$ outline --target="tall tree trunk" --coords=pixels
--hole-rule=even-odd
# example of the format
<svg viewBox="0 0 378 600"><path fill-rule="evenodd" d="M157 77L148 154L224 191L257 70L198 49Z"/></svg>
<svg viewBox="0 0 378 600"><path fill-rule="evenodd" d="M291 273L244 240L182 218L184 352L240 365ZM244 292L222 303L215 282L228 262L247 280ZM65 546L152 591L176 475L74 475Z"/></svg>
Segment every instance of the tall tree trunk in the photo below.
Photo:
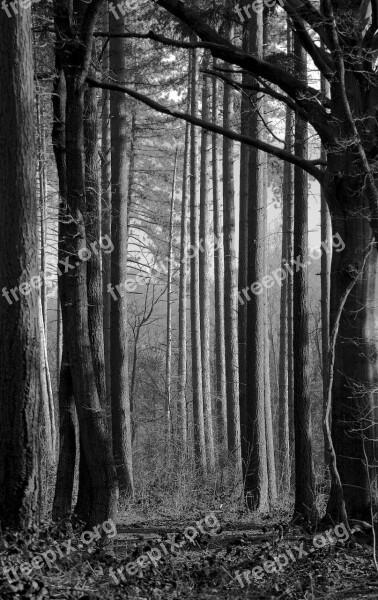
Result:
<svg viewBox="0 0 378 600"><path fill-rule="evenodd" d="M111 389L113 449L119 484L122 492L129 495L133 494L132 452L132 441L128 370L127 292L123 291L119 300L111 302ZM127 249L128 245L127 224L127 194L128 190L127 179L127 101L123 94L111 92L111 141L112 151L111 156L112 178L112 223L111 227L114 250L111 256L111 278L113 287L125 283L127 276ZM125 78L126 58L125 41L121 38L112 38L110 42L110 63L113 76L122 82ZM117 19L110 15L110 30L114 33L122 33L124 29L124 18Z"/></svg>
<svg viewBox="0 0 378 600"><path fill-rule="evenodd" d="M190 188L190 229L191 245L195 250L190 262L191 270L190 286L191 292L191 325L192 347L192 378L195 456L197 465L201 473L206 473L207 465L204 424L202 382L200 319L199 276L199 229L200 217L199 194L199 134L198 127L191 125ZM198 116L198 63L197 52L194 48L192 60L191 95L191 116Z"/></svg>
<svg viewBox="0 0 378 600"><path fill-rule="evenodd" d="M36 111L38 135L38 168L39 200L40 222L40 270L43 275L43 280L41 284L41 294L42 314L45 331L47 337L47 306L46 281L46 245L47 209L46 205L47 201L47 192L46 169L45 161L46 159L46 144L44 123L43 99L38 89L36 96Z"/></svg>
<svg viewBox="0 0 378 600"><path fill-rule="evenodd" d="M285 497L290 491L290 449L289 426L289 353L291 349L289 345L289 313L292 308L289 295L289 278L291 274L286 270L288 276L282 281L280 303L280 341L279 364L279 462L281 475L280 484L280 490ZM283 167L282 206L282 222L281 263L290 263L289 248L292 225L290 218L293 190L293 166L285 161ZM293 133L294 117L291 109L286 106L285 133L285 147L287 151L292 151L293 145ZM287 20L287 53L292 52L292 35L289 23Z"/></svg>
<svg viewBox="0 0 378 600"><path fill-rule="evenodd" d="M224 265L225 271L224 286L225 336L226 360L227 422L228 444L228 450L233 468L234 479L238 487L242 481L240 418L239 395L238 350L238 304L236 239L235 198L234 173L234 142L223 137L223 229L224 251ZM225 83L223 101L223 126L229 129L233 127L234 111L234 95L232 87ZM227 20L225 36L232 40L234 29L232 21ZM229 10L231 6L227 1L226 5Z"/></svg>
<svg viewBox="0 0 378 600"><path fill-rule="evenodd" d="M294 394L295 456L295 513L299 514L306 518L312 518L316 514L315 503L315 481L312 448L311 402L309 390L309 359L308 300L308 279L307 267L301 268L296 265L294 269L294 336L293 340L294 358ZM308 174L297 166L294 171L294 188L295 200L294 223L294 256L302 264L306 263L308 256ZM300 157L307 158L308 150L308 127L306 123L296 116L295 135L295 154ZM303 82L307 81L306 53L295 35L294 40L294 51L297 75Z"/></svg>
<svg viewBox="0 0 378 600"><path fill-rule="evenodd" d="M190 127L187 122L185 129L185 135L183 165L182 199L181 210L181 227L180 250L180 269L179 292L179 338L178 343L179 347L178 368L178 390L177 421L178 437L180 446L184 455L186 454L187 446L187 417L186 394L187 372L187 293L188 271L187 253L189 240L188 219L189 197L189 181L188 181L190 166ZM188 86L188 112L190 105L190 87L191 61L189 61Z"/></svg>
<svg viewBox="0 0 378 600"><path fill-rule="evenodd" d="M323 407L325 412L327 403L329 374L329 341L330 331L329 327L330 311L331 271L332 253L328 252L323 249L321 259L321 320L322 342L322 369L323 391ZM331 247L332 229L332 224L325 191L322 185L321 190L321 241L326 243L329 248ZM324 95L329 96L330 92L329 84L323 76L321 79L321 88ZM329 455L326 440L325 442L324 455L325 465L327 465L329 460ZM321 154L323 160L326 160L326 151L322 144Z"/></svg>
<svg viewBox="0 0 378 600"><path fill-rule="evenodd" d="M215 471L215 457L213 427L211 383L210 352L210 289L209 285L210 273L210 258L209 241L210 219L210 171L211 149L211 133L202 128L201 135L201 168L200 191L200 239L204 248L200 253L200 310L201 342L202 374L206 445L208 466L210 471ZM205 75L202 84L202 120L210 121L211 84L209 77ZM209 56L206 52L203 59L203 69L208 68Z"/></svg>
<svg viewBox="0 0 378 600"><path fill-rule="evenodd" d="M221 139L215 132L212 136L212 173L213 195L214 249L214 294L215 298L214 317L215 357L216 394L217 435L220 459L222 463L226 462L228 445L227 432L227 404L226 381L225 346L224 313L224 258L221 205L220 182L220 171ZM219 117L218 98L219 84L214 76L212 87L212 119L214 124L218 124ZM214 59L214 68L217 64Z"/></svg>
<svg viewBox="0 0 378 600"><path fill-rule="evenodd" d="M102 236L108 236L111 240L111 205L112 201L111 192L111 138L110 115L110 91L104 89L102 92L102 128L101 151L102 155L101 168L102 192L102 208L101 231ZM111 298L108 289L108 287L111 282L111 254L105 251L102 255L103 287L103 308L104 342L105 372L106 380L106 407L107 419L109 426L109 430L111 430L111 373L110 360L111 356L110 327ZM102 64L103 72L107 75L109 72L109 40L108 39L103 43L107 46L104 51ZM109 31L109 14L106 9L102 18L103 31Z"/></svg>
<svg viewBox="0 0 378 600"><path fill-rule="evenodd" d="M173 251L173 232L174 218L175 202L176 186L178 149L176 148L174 163L170 209L169 235L168 250L168 262L167 285L167 309L166 332L166 408L167 432L168 442L172 436L172 398L171 400L172 390L172 307L171 303L172 289L172 273Z"/></svg>
<svg viewBox="0 0 378 600"><path fill-rule="evenodd" d="M60 368L57 372L58 384L59 418L59 454L56 483L52 514L53 520L61 520L71 513L75 470L76 448L76 437L75 432L76 412L72 378L68 349L68 341L63 332L63 313L66 309L67 302L64 287L62 283L62 278L58 277L58 292L60 303L60 329L59 334L63 341L62 355L60 363ZM65 125L66 91L65 77L60 65L59 57L56 55L56 70L54 81L52 98L53 112L53 121L52 140L58 175L59 184L60 206L58 259L64 262L62 219L66 195L66 166L65 143Z"/></svg>
<svg viewBox="0 0 378 600"><path fill-rule="evenodd" d="M239 291L249 287L248 276L248 221L249 199L249 170L250 148L244 144L240 146L240 183L239 206L239 258L238 283ZM239 303L238 312L239 359L239 396L241 431L241 442L244 477L249 459L249 450L247 440L247 370L247 303ZM243 93L241 100L241 121L240 128L242 133L246 135L250 134L251 114L251 102L247 93ZM243 25L243 51L248 52L250 44L249 35L249 28L248 23ZM242 84L247 85L252 83L251 77L243 72L242 79Z"/></svg>
<svg viewBox="0 0 378 600"><path fill-rule="evenodd" d="M0 304L0 392L1 414L0 455L0 513L3 527L29 527L35 520L38 509L38 469L39 419L41 403L39 384L40 352L38 326L38 292L27 287L31 276L37 276L39 265L37 250L38 246L35 177L36 170L33 113L33 74L30 9L25 8L15 17L10 20L2 10L0 17L0 146L1 158L0 181L0 287L3 297ZM20 300L7 296L4 290L15 290ZM19 285L23 285L24 293L19 292Z"/></svg>
<svg viewBox="0 0 378 600"><path fill-rule="evenodd" d="M247 435L248 451L245 481L245 490L247 494L247 502L251 507L265 509L268 505L268 482L265 407L265 322L264 315L265 311L264 292L262 284L253 294L247 304L247 385L246 392L247 414ZM249 199L248 222L248 281L249 285L259 281L264 277L265 254L264 250L265 242L263 235L264 227L264 156L262 152L251 148L249 166ZM261 14L254 13L249 25L249 44L250 52L261 57L263 52L263 18ZM254 110L251 117L251 136L260 138L263 126L261 118L263 107L260 99L254 94Z"/></svg>
<svg viewBox="0 0 378 600"><path fill-rule="evenodd" d="M66 117L66 148L67 186L67 200L63 223L61 225L62 234L61 247L62 253L74 264L74 268L63 273L61 277L66 297L66 309L63 313L63 323L64 333L68 342L75 399L79 422L80 436L90 483L90 502L84 513L78 516L89 525L100 523L109 518L115 518L118 492L110 441L97 389L89 337L86 265L83 260L86 249L86 235L83 216L85 211L84 146L83 124L84 102L84 84L92 47L92 34L98 9L88 8L79 33L81 52L77 52L77 37L71 38L71 16L66 6L58 5L55 10L58 51L65 74L67 90Z"/></svg>

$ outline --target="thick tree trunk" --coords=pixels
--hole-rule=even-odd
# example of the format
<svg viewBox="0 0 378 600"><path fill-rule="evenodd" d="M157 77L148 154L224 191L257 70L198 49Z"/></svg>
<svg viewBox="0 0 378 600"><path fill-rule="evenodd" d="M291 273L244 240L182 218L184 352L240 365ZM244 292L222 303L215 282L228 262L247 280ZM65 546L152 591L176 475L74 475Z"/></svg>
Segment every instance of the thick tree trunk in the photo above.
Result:
<svg viewBox="0 0 378 600"><path fill-rule="evenodd" d="M111 239L111 139L110 112L110 91L104 89L102 92L102 130L101 151L102 155L101 166L102 196L102 209L101 232L102 236L107 236ZM102 258L103 286L103 315L104 337L105 374L106 378L106 407L107 419L109 426L109 430L111 430L111 374L110 359L111 355L110 334L110 322L111 300L108 287L111 282L111 254L103 251ZM102 64L103 74L109 74L109 41L107 40L103 43L107 44L103 57ZM102 21L103 31L109 31L109 14L105 9Z"/></svg>
<svg viewBox="0 0 378 600"><path fill-rule="evenodd" d="M9 19L3 10L0 15L0 144L1 154L0 185L0 287L3 296L0 305L0 403L1 411L0 454L0 513L3 527L29 527L36 520L38 513L38 468L39 420L41 404L39 384L40 349L38 327L38 292L28 286L29 279L39 273L35 176L36 170L33 113L33 74L30 9L23 8L16 17ZM19 300L6 295L12 288ZM21 284L25 292L18 291Z"/></svg>
<svg viewBox="0 0 378 600"><path fill-rule="evenodd" d="M205 430L205 434L208 466L210 471L215 471L215 457L213 427L211 383L210 350L210 288L209 284L210 274L210 252L209 245L210 223L210 172L211 150L211 133L202 128L201 136L200 215L200 230L199 234L203 249L200 253L199 269L200 281L200 310L201 344L202 372ZM210 122L211 83L209 77L205 75L202 84L202 119ZM209 56L205 53L203 61L203 69L208 68Z"/></svg>
<svg viewBox="0 0 378 600"><path fill-rule="evenodd" d="M216 394L217 434L219 456L222 463L226 462L228 445L227 434L227 406L226 383L225 348L224 313L224 260L221 203L220 186L220 160L221 150L220 137L216 134L212 134L212 168L213 202L214 242L214 294L215 298L214 317L215 354ZM212 119L214 124L218 124L219 115L218 102L218 92L219 86L214 76L212 88ZM216 60L213 65L216 67Z"/></svg>
<svg viewBox="0 0 378 600"><path fill-rule="evenodd" d="M113 449L119 484L122 492L129 495L133 494L132 452L132 441L128 370L127 291L122 289L121 297L111 303L111 388ZM112 223L111 227L114 250L111 256L111 278L113 287L124 283L127 278L127 252L128 244L127 225L128 221L127 212L127 122L126 118L127 106L126 96L119 93L111 93L111 127L112 151L111 156L112 178ZM125 41L121 38L112 38L110 42L110 61L112 74L120 81L125 79L126 57ZM110 30L115 33L122 33L124 29L124 19L117 20L111 15L110 20Z"/></svg>
<svg viewBox="0 0 378 600"><path fill-rule="evenodd" d="M241 485L242 477L239 393L238 350L238 294L236 242L235 194L234 175L234 142L223 137L223 231L225 276L224 277L224 293L226 368L227 416L228 450L234 473L234 479L237 486ZM233 127L234 109L234 95L232 87L225 83L223 101L223 126L229 129ZM229 21L226 26L226 37L232 40L233 32L233 24Z"/></svg>
<svg viewBox="0 0 378 600"><path fill-rule="evenodd" d="M190 286L191 290L191 324L192 346L192 380L194 427L194 437L195 455L197 466L202 473L206 473L207 465L204 424L202 382L201 340L200 329L199 269L199 229L200 217L199 194L199 133L198 128L192 125L191 130L190 190L190 233L192 247L196 249L190 262L191 270ZM198 112L198 64L197 51L193 49L192 64L191 95L191 116L197 116Z"/></svg>
<svg viewBox="0 0 378 600"><path fill-rule="evenodd" d="M281 492L285 495L289 492L290 486L290 454L289 431L289 340L288 332L289 294L289 282L287 276L282 284L281 290L280 309L280 348L279 371L279 450L281 479L280 480ZM291 224L289 221L289 205L292 201L293 173L292 165L284 163L284 172L282 196L282 247L281 251L282 261L289 262L288 251ZM286 112L286 132L285 136L286 150L292 148L292 135L293 115L291 110L287 107Z"/></svg>
<svg viewBox="0 0 378 600"><path fill-rule="evenodd" d="M266 509L268 505L268 479L265 411L265 321L264 317L265 307L263 289L260 284L261 289L251 295L247 303L247 386L246 390L247 420L246 432L248 453L246 459L245 491L248 505L252 508ZM249 285L261 280L265 274L264 270L265 254L264 248L265 242L263 235L264 225L264 157L262 152L251 148L249 166L249 198L248 221L248 281ZM254 13L249 25L249 46L252 53L262 57L263 51L263 19L261 14ZM254 98L254 110L251 117L250 127L251 135L258 138L261 134L263 125L260 117L263 106L255 93Z"/></svg>
<svg viewBox="0 0 378 600"><path fill-rule="evenodd" d="M295 512L306 518L312 518L316 515L315 502L315 481L312 448L311 400L309 389L309 359L308 300L308 276L306 264L308 256L308 175L301 169L296 167L294 171L294 194L295 200L294 223L294 255L304 267L294 266L294 337L293 341L294 357L294 394L295 456ZM308 148L308 125L297 116L295 131L295 154L300 157L307 158ZM306 53L295 36L294 47L298 76L303 81L307 81Z"/></svg>

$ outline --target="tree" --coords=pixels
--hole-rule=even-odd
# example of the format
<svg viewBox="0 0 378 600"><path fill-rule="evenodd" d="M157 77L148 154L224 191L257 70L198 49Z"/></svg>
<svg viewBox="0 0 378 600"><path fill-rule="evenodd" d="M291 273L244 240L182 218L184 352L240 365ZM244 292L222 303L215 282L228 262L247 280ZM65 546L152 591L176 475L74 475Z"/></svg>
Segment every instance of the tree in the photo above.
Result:
<svg viewBox="0 0 378 600"><path fill-rule="evenodd" d="M92 50L93 32L102 2L97 1L86 7L82 6L75 16L77 29L72 30L72 11L69 5L55 5L55 21L58 59L64 73L66 85L65 129L66 171L68 175L65 179L66 201L62 215L60 247L63 256L76 262L74 269L63 270L61 281L65 305L62 309L64 338L67 342L80 435L80 441L88 479L88 493L89 503L85 508L85 514L78 515L89 525L100 523L111 517L115 517L118 490L111 448L104 415L97 389L89 336L86 264L81 258L86 247L86 235L84 219L85 207L85 178L83 120L85 81L88 71Z"/></svg>
<svg viewBox="0 0 378 600"><path fill-rule="evenodd" d="M133 495L131 418L128 374L127 292L122 290L119 299L111 302L111 392L113 451L120 488L124 494ZM122 285L127 279L128 221L127 198L128 191L127 180L127 106L125 97L118 93L112 93L110 97L111 129L111 164L112 210L111 230L114 250L111 256L111 282L113 286ZM126 61L126 48L123 38L112 38L110 42L110 68L113 76L120 80L125 79ZM124 18L116 19L112 13L110 17L110 30L115 33L122 33L124 29Z"/></svg>
<svg viewBox="0 0 378 600"><path fill-rule="evenodd" d="M212 411L211 390L210 345L210 289L209 285L210 269L210 252L209 248L210 222L210 171L211 149L211 133L202 129L201 136L200 177L200 228L199 235L203 248L199 255L200 299L201 352L202 364L203 393L205 428L205 433L208 467L210 471L214 471L215 465L215 458ZM202 85L202 119L210 121L211 107L211 84L210 79L205 73ZM209 60L207 52L203 58L203 69L207 68Z"/></svg>
<svg viewBox="0 0 378 600"><path fill-rule="evenodd" d="M293 341L294 363L294 419L295 441L295 512L309 518L313 517L315 500L315 478L312 451L311 401L309 390L309 377L308 280L306 261L308 257L308 176L306 172L298 167L294 168L294 256L300 263L299 269L297 262L294 271L294 332ZM297 116L295 124L295 139L294 150L297 156L307 158L308 148L308 128L307 123ZM294 56L297 77L303 82L307 82L307 59L305 51L295 34L294 39Z"/></svg>
<svg viewBox="0 0 378 600"><path fill-rule="evenodd" d="M375 148L377 144L376 122L373 117L377 87L374 74L375 59L373 50L378 39L376 35L378 20L371 2L345 4L339 0L323 0L320 11L308 2L299 5L297 0L284 0L284 8L290 17L301 43L319 71L332 83L330 97L325 97L321 91L299 80L297 76L277 64L243 52L209 25L198 11L176 0L157 0L157 4L190 27L215 57L240 67L261 79L259 90L288 105L303 119L310 124L324 145L327 157L326 163L320 158L304 159L275 145L206 123L204 127L262 150L302 168L323 185L332 219L333 232L342 243L333 254L330 323L331 331L340 305L340 301L352 278L356 283L343 306L336 346L333 385L332 427L338 466L349 516L369 517L371 502L369 471L355 466L365 464L364 440L357 431L361 416L374 412L378 375L369 358L377 351L374 335L376 312L374 297L377 278L377 258L375 245L364 263L365 254L378 230L378 192L374 180ZM124 86L123 91L159 110L201 126L201 121L174 109L169 109ZM168 39L153 33L139 35L173 46L192 48L195 43ZM333 481L328 511L336 521L339 511L337 487ZM314 31L325 45L324 51L312 38L308 30ZM368 443L368 460L374 455L375 441Z"/></svg>
<svg viewBox="0 0 378 600"><path fill-rule="evenodd" d="M15 527L28 527L38 519L39 486L38 467L39 422L42 402L39 384L40 351L38 324L38 292L29 283L30 277L37 276L38 268L37 206L36 202L35 175L36 169L33 112L33 73L30 8L21 10L16 18L8 19L3 10L0 15L0 73L1 91L0 114L0 142L2 165L0 172L0 250L2 259L0 263L0 285L3 297L0 304L1 357L0 376L1 427L0 444L0 509L2 526ZM13 290L16 297L9 296L9 290Z"/></svg>
<svg viewBox="0 0 378 600"><path fill-rule="evenodd" d="M199 275L199 258L197 249L190 261L190 291L192 351L192 377L193 399L195 456L198 467L202 473L206 473L207 467L204 422L202 376L200 320ZM190 175L190 240L193 248L199 249L199 231L200 217L199 194L199 141L198 128L192 125L191 130ZM191 78L191 115L196 117L198 113L198 89L199 85L197 53L194 49L191 64L192 69Z"/></svg>

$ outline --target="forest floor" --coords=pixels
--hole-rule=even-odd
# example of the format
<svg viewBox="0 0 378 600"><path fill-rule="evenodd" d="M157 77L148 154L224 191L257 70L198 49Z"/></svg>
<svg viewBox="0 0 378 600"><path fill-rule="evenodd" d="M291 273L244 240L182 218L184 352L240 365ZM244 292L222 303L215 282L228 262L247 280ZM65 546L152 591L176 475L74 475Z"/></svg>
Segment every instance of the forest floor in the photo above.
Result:
<svg viewBox="0 0 378 600"><path fill-rule="evenodd" d="M18 536L4 538L0 552L1 565L15 568L12 576L16 581L11 585L0 568L0 598L6 600L30 599L39 600L92 599L117 600L123 598L139 600L215 599L226 600L242 599L339 600L378 599L378 573L374 566L372 539L361 533L350 538L342 525L327 534L320 531L309 533L302 528L271 517L252 514L225 516L221 510L209 512L205 510L174 520L168 516L148 520L139 518L132 521L130 516L118 524L117 538L111 546L101 550L91 547L76 549L74 554L56 561L50 568L22 575L19 566L53 545L64 533L50 530L41 537L32 535L27 539ZM249 584L242 572L253 570L258 577L249 576Z"/></svg>

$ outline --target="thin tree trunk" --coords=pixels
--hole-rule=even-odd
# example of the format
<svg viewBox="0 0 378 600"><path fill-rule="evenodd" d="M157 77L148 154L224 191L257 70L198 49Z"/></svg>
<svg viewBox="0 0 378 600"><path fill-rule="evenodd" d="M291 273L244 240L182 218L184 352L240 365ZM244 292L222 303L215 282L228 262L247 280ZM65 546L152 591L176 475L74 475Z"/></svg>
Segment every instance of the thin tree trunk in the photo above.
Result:
<svg viewBox="0 0 378 600"><path fill-rule="evenodd" d="M226 461L228 448L227 427L227 404L226 381L225 346L224 313L224 259L221 204L220 181L220 171L221 139L215 132L212 136L212 173L213 195L214 249L214 294L215 298L214 319L216 390L217 437L218 438L219 454L222 464ZM212 119L214 124L218 124L219 118L218 98L219 86L216 76L214 76L212 90ZM216 59L213 66L217 65Z"/></svg>
<svg viewBox="0 0 378 600"><path fill-rule="evenodd" d="M211 133L202 128L201 137L201 168L200 191L200 239L204 250L200 252L200 305L201 339L202 374L206 445L208 466L210 471L215 471L215 457L213 427L211 383L210 352L210 289L209 285L210 271L209 231L210 227L210 171L211 149ZM209 77L204 76L202 87L202 120L210 121L211 84ZM209 55L205 53L203 61L203 68L207 69L209 62Z"/></svg>
<svg viewBox="0 0 378 600"><path fill-rule="evenodd" d="M175 200L176 188L177 166L178 149L176 148L174 163L170 210L169 236L168 251L167 295L167 309L166 332L166 408L167 430L168 442L172 438L172 400L171 398L172 384L172 301L171 297L172 293L172 272L173 250L173 230L174 220Z"/></svg>
<svg viewBox="0 0 378 600"><path fill-rule="evenodd" d="M123 290L119 299L111 302L111 389L113 448L120 488L124 494L133 495L131 414L129 393L128 368L127 292ZM128 221L127 210L127 114L127 102L125 96L119 93L111 93L111 129L112 151L111 156L112 178L112 223L111 227L114 250L111 256L111 278L113 287L125 283L127 276L127 248L128 244L127 225ZM110 42L110 63L113 76L121 81L125 79L126 59L125 41L121 38L112 38ZM110 30L114 33L122 33L124 29L124 18L117 20L110 15Z"/></svg>
<svg viewBox="0 0 378 600"><path fill-rule="evenodd" d="M250 149L245 144L241 144L240 151L240 183L239 206L239 259L238 282L239 291L247 288L249 284L248 279L248 218L249 196L249 171ZM247 303L239 303L238 314L239 356L239 396L241 431L241 441L244 477L249 459L249 452L247 440L247 398L246 394L247 374ZM243 93L241 100L241 132L246 135L250 135L251 107L250 99L247 93ZM243 51L249 52L249 27L246 23L243 27ZM252 83L251 77L243 72L242 84L247 85Z"/></svg>
<svg viewBox="0 0 378 600"><path fill-rule="evenodd" d="M311 401L309 391L309 341L308 318L308 279L307 269L296 266L294 274L294 338L293 342L294 352L294 402L295 412L294 416L295 434L295 512L306 518L312 518L316 513L315 504L315 481L312 448ZM294 215L294 256L302 263L306 263L308 256L308 176L302 169L295 167L294 174L295 210ZM297 116L295 130L295 154L300 157L307 158L308 148L308 125ZM294 52L296 60L298 77L303 81L307 81L306 52L294 35Z"/></svg>
<svg viewBox="0 0 378 600"><path fill-rule="evenodd" d="M194 429L194 440L196 464L202 474L206 473L207 465L204 424L203 404L200 320L199 275L199 227L200 217L199 194L199 134L198 127L191 125L190 190L190 229L191 245L195 250L190 262L191 272L190 284L191 292L191 325L192 347L192 382ZM197 52L194 48L192 59L191 96L191 116L198 116L198 63Z"/></svg>
<svg viewBox="0 0 378 600"><path fill-rule="evenodd" d="M42 274L41 293L42 315L46 334L47 336L47 306L46 281L46 233L47 213L46 209L47 197L47 188L45 163L46 157L46 145L44 125L44 117L42 100L39 91L36 96L36 111L38 135L39 140L38 147L38 171L39 193L40 230L40 271Z"/></svg>
<svg viewBox="0 0 378 600"><path fill-rule="evenodd" d="M186 454L187 446L187 417L186 394L187 370L187 293L188 271L187 254L189 239L188 223L189 193L189 181L188 181L190 165L190 127L187 122L185 130L184 154L181 215L180 269L179 294L179 343L178 376L178 404L177 408L178 430L179 442L184 455ZM190 82L191 60L189 66L188 97L188 103L190 107Z"/></svg>
<svg viewBox="0 0 378 600"><path fill-rule="evenodd" d="M332 253L323 250L321 258L321 320L322 342L322 369L323 391L323 402L324 414L327 408L328 398L329 364L329 347L330 325L330 304L331 282L331 273ZM327 204L325 191L322 185L321 190L321 241L326 243L327 247L331 248L332 226L330 212ZM321 76L321 87L323 95L330 96L329 84L325 78ZM325 438L324 457L326 466L329 461L328 443ZM321 155L323 160L326 160L326 152L322 144Z"/></svg>
<svg viewBox="0 0 378 600"><path fill-rule="evenodd" d="M223 231L225 268L224 287L225 333L226 363L227 417L228 449L233 467L234 478L237 487L242 481L241 448L240 423L238 356L238 305L236 239L235 199L234 172L234 142L223 137ZM233 125L234 113L234 95L232 87L225 83L223 101L223 127L231 129ZM225 34L228 39L232 39L234 29L231 21L227 21Z"/></svg>
<svg viewBox="0 0 378 600"><path fill-rule="evenodd" d="M1 159L0 180L0 287L3 297L0 304L0 388L1 408L0 443L0 510L2 527L17 528L29 527L38 520L39 478L38 452L39 442L39 421L41 402L39 381L40 353L38 322L38 292L33 288L26 294L18 292L20 284L27 287L30 276L37 276L39 265L38 255L37 210L35 182L36 169L33 112L33 56L32 52L30 8L23 8L16 17L9 19L2 11L0 18L0 150ZM11 288L20 295L18 301L5 295Z"/></svg>

